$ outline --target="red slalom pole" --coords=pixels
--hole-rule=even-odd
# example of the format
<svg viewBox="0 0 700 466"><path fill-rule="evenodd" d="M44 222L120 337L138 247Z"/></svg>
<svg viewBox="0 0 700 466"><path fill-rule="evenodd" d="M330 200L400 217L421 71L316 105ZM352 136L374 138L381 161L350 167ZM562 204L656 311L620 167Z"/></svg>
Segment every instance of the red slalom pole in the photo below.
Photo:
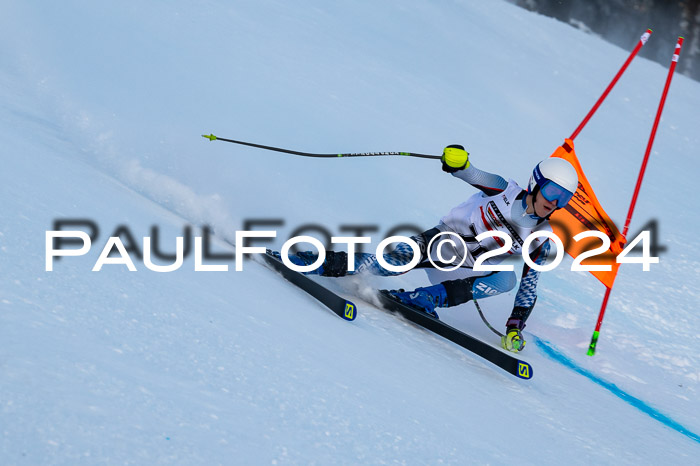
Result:
<svg viewBox="0 0 700 466"><path fill-rule="evenodd" d="M627 234L640 189L657 130L661 117L674 72L677 64L684 39L683 37L679 37L675 48L662 96L659 105L648 143L643 161L637 181L635 189L624 227L623 232L623 237Z"/></svg>
<svg viewBox="0 0 700 466"><path fill-rule="evenodd" d="M646 43L652 32L651 28L647 30L641 37L638 43L611 82L586 116L569 138L573 141L585 126L600 106L610 92L633 59L645 43Z"/></svg>
<svg viewBox="0 0 700 466"><path fill-rule="evenodd" d="M628 212L622 235L626 237L641 187L645 172L665 103L670 86L679 57L684 38L679 36L674 52L664 88L652 129L638 177L631 203ZM594 355L599 334L612 287L608 287L606 291L595 328L587 354L590 356Z"/></svg>

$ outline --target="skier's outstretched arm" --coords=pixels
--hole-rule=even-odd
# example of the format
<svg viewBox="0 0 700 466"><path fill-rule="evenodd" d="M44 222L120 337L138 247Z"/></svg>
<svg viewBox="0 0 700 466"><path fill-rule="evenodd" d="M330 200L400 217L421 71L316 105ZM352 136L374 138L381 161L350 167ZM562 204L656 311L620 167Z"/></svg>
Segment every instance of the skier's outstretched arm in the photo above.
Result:
<svg viewBox="0 0 700 466"><path fill-rule="evenodd" d="M441 159L443 171L447 172L479 189L488 196L496 195L506 189L508 182L501 176L483 171L475 167L469 159L469 154L461 145L452 145L445 148Z"/></svg>

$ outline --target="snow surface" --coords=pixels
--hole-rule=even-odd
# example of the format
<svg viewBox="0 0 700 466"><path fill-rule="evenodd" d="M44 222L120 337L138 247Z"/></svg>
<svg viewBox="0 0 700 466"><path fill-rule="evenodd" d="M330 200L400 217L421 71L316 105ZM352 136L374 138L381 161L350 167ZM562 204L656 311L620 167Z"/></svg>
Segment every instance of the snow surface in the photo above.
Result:
<svg viewBox="0 0 700 466"><path fill-rule="evenodd" d="M91 271L109 235L123 224L139 243L157 225L163 250L170 251L186 225L210 224L221 237L231 239L247 219L285 219L273 244L277 248L299 225L318 223L340 236L343 225L375 224L374 245L394 226L407 223L426 229L475 190L441 172L436 161L394 158L312 160L201 139L204 133L312 152L408 151L438 154L447 143L464 143L477 166L526 183L530 169L570 135L639 39L632 36L626 51L568 26L500 1L418 2L222 1L4 2L0 21L0 200L0 464L355 464L359 463L696 464L700 448L700 358L697 328L699 266L694 182L699 172L700 86L682 75L675 76L630 231L634 234L653 218L659 222L659 241L667 249L649 273L636 266L621 267L594 358L585 355L604 290L590 274L569 272L570 260L541 278L539 302L525 330L529 345L521 355L536 369L532 381L518 380L463 350L357 299L360 315L353 324L343 321L254 261L235 273L233 260L211 261L229 265L229 272L196 272L192 254L177 272L154 273L136 259L136 273L119 264ZM638 57L576 142L577 154L608 213L622 226L667 72L665 67ZM88 256L58 259L52 272L45 272L45 233L57 219L92 219L101 229ZM414 286L426 282L421 271L393 279L323 281L354 295L361 288ZM469 304L440 313L446 321L497 344ZM513 293L482 302L490 320L499 327L512 307ZM221 255L232 249L217 239L211 249Z"/></svg>

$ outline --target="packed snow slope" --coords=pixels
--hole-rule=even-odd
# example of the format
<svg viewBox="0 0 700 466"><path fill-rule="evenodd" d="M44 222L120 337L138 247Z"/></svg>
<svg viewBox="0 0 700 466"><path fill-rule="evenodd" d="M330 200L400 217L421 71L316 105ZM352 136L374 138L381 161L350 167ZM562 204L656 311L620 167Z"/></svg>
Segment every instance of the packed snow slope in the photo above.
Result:
<svg viewBox="0 0 700 466"><path fill-rule="evenodd" d="M359 463L694 464L700 453L700 358L697 326L699 269L695 183L699 172L700 84L675 76L630 231L635 234L651 220L657 221L661 262L646 273L633 264L621 267L594 358L585 355L604 290L589 274L570 272L570 260L541 277L539 300L525 333L529 343L522 355L536 370L532 381L516 379L463 350L357 299L360 315L354 323L345 322L253 260L235 272L236 262L218 257L205 263L228 266L228 272L196 272L193 253L176 272L157 273L133 256L136 272L116 263L91 271L110 235L118 229L138 245L157 228L161 250L172 253L186 226L211 225L217 235L209 249L219 255L233 251L225 242L252 219L271 221L277 248L300 226L318 223L335 235L348 235L347 225L375 225L374 245L399 224L428 228L476 190L442 172L437 161L401 158L309 159L204 140L204 133L311 152L408 151L437 154L448 144L463 143L477 167L526 183L533 164L546 157L573 131L629 53L556 21L499 1L281 2L222 1L5 2L0 20L0 397L0 463L5 464L355 464ZM602 204L622 227L667 71L664 67L638 57L576 142L577 152ZM45 270L45 232L64 219L89 219L100 228L88 255L56 259L52 273ZM469 303L440 313L443 319L496 345ZM422 271L389 280L323 282L343 292L374 286L399 288L426 283ZM482 301L489 319L500 328L510 311L514 294ZM677 31L654 31L652 39Z"/></svg>

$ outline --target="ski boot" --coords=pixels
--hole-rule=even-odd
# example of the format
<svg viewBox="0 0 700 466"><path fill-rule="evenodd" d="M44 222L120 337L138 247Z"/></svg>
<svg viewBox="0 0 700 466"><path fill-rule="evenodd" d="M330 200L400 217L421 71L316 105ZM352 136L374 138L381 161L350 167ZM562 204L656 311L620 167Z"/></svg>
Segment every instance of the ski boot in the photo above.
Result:
<svg viewBox="0 0 700 466"><path fill-rule="evenodd" d="M388 294L394 299L408 306L423 312L439 320L439 316L435 310L436 307L448 307L447 293L445 288L441 283L433 286L418 288L416 290L407 292L401 289L388 291Z"/></svg>

